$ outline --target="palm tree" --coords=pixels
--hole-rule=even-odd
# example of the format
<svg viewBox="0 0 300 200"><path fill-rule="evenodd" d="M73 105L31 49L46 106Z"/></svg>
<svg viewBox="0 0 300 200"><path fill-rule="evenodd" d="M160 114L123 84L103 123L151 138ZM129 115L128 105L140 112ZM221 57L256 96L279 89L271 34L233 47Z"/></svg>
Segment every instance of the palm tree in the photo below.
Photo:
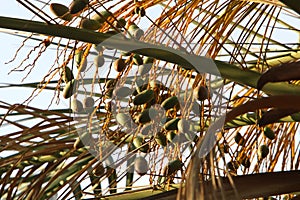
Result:
<svg viewBox="0 0 300 200"><path fill-rule="evenodd" d="M258 1L125 1L74 0L70 5L38 1L44 5L40 7L28 1L17 0L20 4L35 14L39 21L0 17L0 28L36 33L29 36L17 32L16 37L26 37L20 49L29 41L39 41L38 45L28 52L29 57L35 50L39 52L30 65L24 66L28 58L12 71L26 67L36 68L38 59L49 52L57 51L48 66L49 70L40 82L7 85L2 87L23 87L32 88L32 95L22 103L12 105L7 102L2 102L1 128L9 132L0 135L1 153L0 166L1 171L0 194L5 199L154 199L239 199L260 198L298 199L300 190L300 149L298 125L300 104L299 87L298 42L292 37L299 32L296 26L300 12L298 4L291 0L279 1L264 0ZM67 99L71 108L59 109L43 109L30 106L31 101L46 90L53 92L53 101Z"/></svg>

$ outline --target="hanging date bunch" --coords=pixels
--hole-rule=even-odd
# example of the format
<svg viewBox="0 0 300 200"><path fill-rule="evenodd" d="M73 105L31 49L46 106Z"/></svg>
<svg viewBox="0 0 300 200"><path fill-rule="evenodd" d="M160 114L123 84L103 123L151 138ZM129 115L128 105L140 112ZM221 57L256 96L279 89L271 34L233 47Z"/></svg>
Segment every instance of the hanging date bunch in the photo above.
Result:
<svg viewBox="0 0 300 200"><path fill-rule="evenodd" d="M39 59L44 56L46 51L54 51L56 56L51 64L51 59L47 58L48 64L47 72L33 93L38 93L42 90L51 88L54 93L51 103L55 100L67 102L71 111L73 119L78 122L77 132L80 137L75 141L74 148L85 147L91 151L99 159L107 149L114 149L125 157L127 152L133 152L139 155L138 163L135 165L136 171L139 175L149 174L149 169L153 172L161 170L163 175L171 177L162 179L155 177L154 179L163 184L172 182L178 172L184 168L184 161L189 158L195 145L207 130L212 121L219 116L222 111L218 104L222 104L223 96L214 95L220 88L211 86L215 78L193 69L185 69L177 64L164 61L158 54L158 58L149 56L148 47L146 43L137 47L130 48L115 44L115 40L144 41L151 42L157 39L161 39L161 43L177 49L183 47L177 42L180 38L173 37L166 31L154 29L156 23L147 18L147 9L152 6L151 2L132 1L128 3L120 1L116 3L82 0L73 0L69 5L61 3L52 3L39 14L44 15L50 19L45 21L51 26L59 25L77 28L78 35L82 40L67 39L50 36L45 40L41 40L39 45L29 52L28 57L33 56L34 51L39 51L33 63L25 66L24 71L30 69L25 78L35 69ZM102 42L93 43L85 42L85 33L98 34ZM143 19L151 26L147 31L141 28ZM144 159L150 156L158 158L151 162ZM28 59L25 59L14 71L18 71ZM153 33L160 33L162 37L156 37ZM30 37L39 41L33 34ZM94 139L84 140L87 136ZM175 59L182 56L174 55ZM192 64L198 67L198 62ZM29 101L36 96L32 95ZM221 98L219 101L213 98ZM113 47L118 45L119 49Z"/></svg>

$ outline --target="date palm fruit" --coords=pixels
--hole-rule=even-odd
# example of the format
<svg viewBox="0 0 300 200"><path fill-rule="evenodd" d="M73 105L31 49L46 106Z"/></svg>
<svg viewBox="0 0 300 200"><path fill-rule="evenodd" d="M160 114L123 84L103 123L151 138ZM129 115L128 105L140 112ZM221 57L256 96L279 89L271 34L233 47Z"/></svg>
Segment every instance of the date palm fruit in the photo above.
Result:
<svg viewBox="0 0 300 200"><path fill-rule="evenodd" d="M143 157L136 157L135 162L134 160L135 165L134 163L134 168L137 173L142 176L145 175L148 170L149 166L148 168L148 163L146 159Z"/></svg>
<svg viewBox="0 0 300 200"><path fill-rule="evenodd" d="M119 98L123 98L128 96L133 93L132 92L132 91L129 87L123 86L125 87L121 87L114 90L114 95Z"/></svg>
<svg viewBox="0 0 300 200"><path fill-rule="evenodd" d="M134 64L136 64L138 66L143 64L143 60L140 55L136 54L133 55L133 60Z"/></svg>
<svg viewBox="0 0 300 200"><path fill-rule="evenodd" d="M263 131L265 137L266 137L271 140L275 139L275 135L274 131L270 128L269 127L265 127L264 129L264 133Z"/></svg>
<svg viewBox="0 0 300 200"><path fill-rule="evenodd" d="M170 97L170 94L169 93L165 93L158 96L158 98L157 103L160 104L168 98Z"/></svg>
<svg viewBox="0 0 300 200"><path fill-rule="evenodd" d="M52 13L53 11L53 14L59 17L59 16L63 16L65 14L69 12L69 8L62 4L56 3L51 3L50 5L50 9Z"/></svg>
<svg viewBox="0 0 300 200"><path fill-rule="evenodd" d="M81 11L88 5L89 1L90 0L73 0L73 1L70 6L70 12L71 14L75 14Z"/></svg>
<svg viewBox="0 0 300 200"><path fill-rule="evenodd" d="M162 146L166 146L167 144L167 140L165 134L162 132L158 132L155 137L155 141L160 145Z"/></svg>
<svg viewBox="0 0 300 200"><path fill-rule="evenodd" d="M75 52L75 59L76 65L79 70L80 67L80 72L84 72L86 69L87 65L87 61L86 57L83 61L83 58L84 50L78 49Z"/></svg>
<svg viewBox="0 0 300 200"><path fill-rule="evenodd" d="M112 98L114 90L113 88L106 88L108 89L104 92L106 93L104 94L106 98Z"/></svg>
<svg viewBox="0 0 300 200"><path fill-rule="evenodd" d="M82 103L83 103L84 108L89 108L93 107L95 102L93 98L94 97L86 97L84 98Z"/></svg>
<svg viewBox="0 0 300 200"><path fill-rule="evenodd" d="M149 73L150 69L151 70L154 60L154 58L150 57L144 57L143 62L143 64L139 66L138 73L142 76L148 73Z"/></svg>
<svg viewBox="0 0 300 200"><path fill-rule="evenodd" d="M80 65L77 65L78 70L80 70L80 72L84 72L86 70L87 64L87 59L82 60L83 63L81 64L80 62Z"/></svg>
<svg viewBox="0 0 300 200"><path fill-rule="evenodd" d="M135 96L135 98L133 100L133 104L136 105L140 105L150 102L154 97L154 91L152 90L144 90L144 91Z"/></svg>
<svg viewBox="0 0 300 200"><path fill-rule="evenodd" d="M166 137L170 143L171 142L177 142L175 141L174 141L176 136L176 133L173 131L168 131Z"/></svg>
<svg viewBox="0 0 300 200"><path fill-rule="evenodd" d="M164 175L167 175L168 176L173 174L182 168L183 164L179 159L175 159L177 160L170 161L166 167L164 169Z"/></svg>
<svg viewBox="0 0 300 200"><path fill-rule="evenodd" d="M147 123L151 121L153 117L157 116L157 110L152 108L148 108L150 109L146 109L139 114L136 119L137 121L137 123L143 124Z"/></svg>
<svg viewBox="0 0 300 200"><path fill-rule="evenodd" d="M136 88L133 93L134 96L138 95L139 93L147 89L148 87L147 79L146 81L144 80L140 77L139 76L136 80L135 84Z"/></svg>
<svg viewBox="0 0 300 200"><path fill-rule="evenodd" d="M178 125L177 127L178 123L178 120L179 122L180 118L175 118L173 119L172 119L166 122L163 127L164 127L164 129L168 131L171 130L178 130Z"/></svg>
<svg viewBox="0 0 300 200"><path fill-rule="evenodd" d="M130 34L130 35L134 37L134 38L139 40L144 34L144 31L138 27L135 23L133 23L129 26L128 31Z"/></svg>
<svg viewBox="0 0 300 200"><path fill-rule="evenodd" d="M149 57L145 56L143 60L143 64L153 64L154 60L154 58L153 57Z"/></svg>
<svg viewBox="0 0 300 200"><path fill-rule="evenodd" d="M98 67L102 67L104 65L105 61L104 56L103 55L99 55L95 57L94 60L94 65Z"/></svg>
<svg viewBox="0 0 300 200"><path fill-rule="evenodd" d="M93 44L94 49L99 53L104 51L104 49L102 45L100 44Z"/></svg>
<svg viewBox="0 0 300 200"><path fill-rule="evenodd" d="M98 30L101 26L101 25L98 21L90 19L85 18L84 20L83 18L80 24L80 28L91 30Z"/></svg>
<svg viewBox="0 0 300 200"><path fill-rule="evenodd" d="M100 177L104 175L105 171L105 169L102 163L98 163L93 170L94 171L92 171L95 176Z"/></svg>
<svg viewBox="0 0 300 200"><path fill-rule="evenodd" d="M192 112L198 115L200 114L200 105L195 101L193 102L192 102L189 108L190 108Z"/></svg>
<svg viewBox="0 0 300 200"><path fill-rule="evenodd" d="M245 156L241 158L241 163L245 168L249 168L251 164L250 159L250 157L249 156Z"/></svg>
<svg viewBox="0 0 300 200"><path fill-rule="evenodd" d="M150 108L151 106L156 104L157 94L154 93L154 98L153 98L148 102L146 103L145 108Z"/></svg>
<svg viewBox="0 0 300 200"><path fill-rule="evenodd" d="M208 90L206 86L201 85L199 86L195 88L194 87L193 94L194 98L200 101L204 101L204 100L208 99L209 95L208 97Z"/></svg>
<svg viewBox="0 0 300 200"><path fill-rule="evenodd" d="M140 8L138 13L140 17L144 17L146 14L145 9L142 7Z"/></svg>
<svg viewBox="0 0 300 200"><path fill-rule="evenodd" d="M177 97L176 96L172 96L164 100L161 104L162 107L166 110L168 110L172 108L176 107L177 110L179 107L179 102Z"/></svg>
<svg viewBox="0 0 300 200"><path fill-rule="evenodd" d="M141 147L143 144L144 140L142 136L138 135L133 139L133 144L137 149Z"/></svg>
<svg viewBox="0 0 300 200"><path fill-rule="evenodd" d="M142 135L146 135L144 136L148 135L152 135L153 133L154 126L153 128L154 124L152 123L148 123L146 124L142 127L140 131Z"/></svg>
<svg viewBox="0 0 300 200"><path fill-rule="evenodd" d="M126 139L123 141L128 144L129 144L131 149L135 149L135 146L133 144L133 140L135 136L131 133L127 133L126 135L126 132L122 138L122 139Z"/></svg>
<svg viewBox="0 0 300 200"><path fill-rule="evenodd" d="M105 22L109 17L113 15L111 12L104 10L105 11L100 11L99 14L97 12L94 16L93 15L91 19L95 20L101 24Z"/></svg>
<svg viewBox="0 0 300 200"><path fill-rule="evenodd" d="M183 163L179 160L177 159L175 160L174 160L168 163L168 165L164 167L163 172L163 176L158 178L158 182L161 184L164 184L167 180L171 180L171 179L175 174L175 173L183 167Z"/></svg>
<svg viewBox="0 0 300 200"><path fill-rule="evenodd" d="M75 149L79 149L85 146L84 142L85 144L87 141L91 141L92 140L91 135L89 132L83 132L85 133L79 135L81 136L77 138L73 145L74 150Z"/></svg>
<svg viewBox="0 0 300 200"><path fill-rule="evenodd" d="M75 54L75 61L77 65L80 65L81 62L83 57L84 51L81 49L76 49Z"/></svg>
<svg viewBox="0 0 300 200"><path fill-rule="evenodd" d="M115 80L114 79L110 79L106 82L105 87L108 88L114 88L115 84Z"/></svg>
<svg viewBox="0 0 300 200"><path fill-rule="evenodd" d="M223 153L229 153L229 150L230 148L228 144L220 144L219 146L219 150Z"/></svg>
<svg viewBox="0 0 300 200"><path fill-rule="evenodd" d="M126 21L124 18L122 18L118 19L118 20L114 22L114 26L117 28L121 28L125 27L127 22Z"/></svg>
<svg viewBox="0 0 300 200"><path fill-rule="evenodd" d="M125 60L120 58L118 59L116 59L113 64L114 68L117 72L121 72L125 69L126 65Z"/></svg>
<svg viewBox="0 0 300 200"><path fill-rule="evenodd" d="M140 65L138 69L138 73L142 76L148 73L149 73L150 69L151 71L152 65L153 64L142 64L144 65Z"/></svg>
<svg viewBox="0 0 300 200"><path fill-rule="evenodd" d="M136 6L134 10L134 14L139 14L140 8L141 7Z"/></svg>
<svg viewBox="0 0 300 200"><path fill-rule="evenodd" d="M144 153L149 153L150 152L150 148L149 143L145 143L145 142L144 140L143 145L139 148L139 152L140 151Z"/></svg>
<svg viewBox="0 0 300 200"><path fill-rule="evenodd" d="M263 145L259 146L257 154L258 154L258 159L260 160L266 157L267 157L267 156L269 153L269 149L267 145Z"/></svg>
<svg viewBox="0 0 300 200"><path fill-rule="evenodd" d="M181 133L188 133L190 129L190 124L188 120L182 118L182 119L179 120L177 124L178 131Z"/></svg>
<svg viewBox="0 0 300 200"><path fill-rule="evenodd" d="M76 150L81 148L85 146L84 145L81 140L79 136L75 141L73 145L73 148L76 149Z"/></svg>
<svg viewBox="0 0 300 200"><path fill-rule="evenodd" d="M185 134L180 134L180 136L183 136L184 135L184 137L179 138L183 140L183 142L189 141L193 141L198 138L196 134L190 131L186 132Z"/></svg>
<svg viewBox="0 0 300 200"><path fill-rule="evenodd" d="M73 17L73 15L69 13L69 8L64 5L57 3L51 3L50 5L50 9L53 14L57 16L57 17L66 21L71 21Z"/></svg>
<svg viewBox="0 0 300 200"><path fill-rule="evenodd" d="M66 67L62 68L61 73L62 80L66 83L67 83L73 79L74 79L74 76L71 69L69 67L65 66Z"/></svg>
<svg viewBox="0 0 300 200"><path fill-rule="evenodd" d="M82 102L78 101L80 100L74 99L71 101L71 108L73 112L82 112L83 110L83 106Z"/></svg>
<svg viewBox="0 0 300 200"><path fill-rule="evenodd" d="M116 120L120 125L124 127L129 128L131 127L131 116L129 114L125 113L118 113L116 116Z"/></svg>
<svg viewBox="0 0 300 200"><path fill-rule="evenodd" d="M142 77L137 77L135 81L135 89L132 95L136 96L137 95L143 91L147 89L147 87L142 88L144 81L140 78Z"/></svg>
<svg viewBox="0 0 300 200"><path fill-rule="evenodd" d="M63 90L63 96L65 99L69 98L73 95L75 88L76 83L75 79L72 79L72 80L68 82L65 86Z"/></svg>
<svg viewBox="0 0 300 200"><path fill-rule="evenodd" d="M150 80L152 81L148 81L148 83L151 89L157 89L158 88L164 90L168 90L169 88L164 85L164 84L159 81L155 80Z"/></svg>
<svg viewBox="0 0 300 200"><path fill-rule="evenodd" d="M161 111L158 107L158 109L152 107L148 109L149 111L149 115L151 119L154 119L158 117L159 116L160 117L162 113L162 109Z"/></svg>
<svg viewBox="0 0 300 200"><path fill-rule="evenodd" d="M226 164L226 165L228 169L233 171L237 171L237 170L239 166L239 162L235 161L231 161Z"/></svg>
<svg viewBox="0 0 300 200"><path fill-rule="evenodd" d="M244 146L246 142L243 136L238 132L237 132L234 138L235 141L238 145L243 146Z"/></svg>
<svg viewBox="0 0 300 200"><path fill-rule="evenodd" d="M143 85L144 89L147 89L148 82L148 78L136 77L135 84L135 86L141 88Z"/></svg>

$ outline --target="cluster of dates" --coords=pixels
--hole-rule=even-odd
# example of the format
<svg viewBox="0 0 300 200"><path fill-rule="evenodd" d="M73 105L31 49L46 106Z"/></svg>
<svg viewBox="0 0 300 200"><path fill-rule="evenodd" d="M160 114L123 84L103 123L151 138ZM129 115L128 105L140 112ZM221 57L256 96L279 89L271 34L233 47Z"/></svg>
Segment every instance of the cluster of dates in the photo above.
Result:
<svg viewBox="0 0 300 200"><path fill-rule="evenodd" d="M242 166L248 169L251 165L251 153L246 153L244 150L246 146L246 140L244 136L239 132L237 132L234 137L234 140L236 144L240 147L242 147L242 150L238 152L237 156L233 158L230 162L227 163L227 169L235 175L240 166ZM259 162L266 158L269 154L270 150L267 144L262 144L258 146L256 154L257 159ZM276 137L274 132L270 127L266 126L263 131L262 133L264 138L266 138L269 140L274 140ZM223 153L227 154L230 153L230 148L228 144L224 143L219 145L219 150Z"/></svg>
<svg viewBox="0 0 300 200"><path fill-rule="evenodd" d="M145 153L153 152L158 148L164 148L169 145L175 146L187 142L192 142L197 138L192 122L182 110L184 109L192 112L196 115L200 113L199 104L195 101L203 101L209 98L209 92L207 87L202 84L192 90L194 101L187 106L186 102L182 102L179 96L161 83L156 81L149 80L149 73L153 68L154 59L149 57L142 58L140 55L129 52L121 52L121 56L113 61L113 68L118 73L123 73L129 65L133 64L139 67L137 74L143 78L137 79L134 87L118 83L118 79L111 79L106 81L104 86L105 90L102 97L106 103L105 107L109 124L116 122L118 126L117 130L112 130L110 125L104 127L108 127L104 132L109 140L116 144L122 141L126 138L125 143L131 143L134 149L140 152ZM94 16L80 17L79 27L83 29L97 31L103 27L105 23L109 21L113 27L105 32L112 35L126 32L126 36L136 39L140 39L144 33L134 22L127 22L124 18L116 19L110 11L106 10L98 12L94 10ZM90 5L88 0L74 0L68 7L64 5L53 2L50 6L51 11L59 18L70 23L79 13L89 9ZM65 84L63 91L63 97L67 99L76 94L80 81L76 80L71 69L65 65L61 69L61 77ZM81 101L75 96L71 102L71 109L76 113L89 113L95 109L95 103L93 95L86 97ZM89 48L81 47L74 51L74 58L76 66L79 72L85 72L87 68L87 60L86 58L89 53ZM183 163L179 158L171 161L166 165L163 173L168 176L181 169ZM136 158L135 165L136 172L141 175L145 174L148 169L148 165L146 159L140 156ZM93 45L98 54L94 59L94 65L98 67L104 66L105 60L103 53L104 48L100 45ZM145 16L145 9L141 6L139 2L135 1L135 6L134 13L141 17ZM126 105L126 109L120 108L120 104L124 106L124 101Z"/></svg>

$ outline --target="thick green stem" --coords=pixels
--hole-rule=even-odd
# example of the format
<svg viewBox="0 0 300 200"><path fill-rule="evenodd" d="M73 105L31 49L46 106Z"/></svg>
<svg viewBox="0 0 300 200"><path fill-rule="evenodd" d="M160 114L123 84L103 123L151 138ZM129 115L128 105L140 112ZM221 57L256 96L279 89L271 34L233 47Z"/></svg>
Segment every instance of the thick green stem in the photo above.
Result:
<svg viewBox="0 0 300 200"><path fill-rule="evenodd" d="M256 88L256 84L261 74L257 72L245 69L244 70L234 65L200 56L193 55L185 53L185 52L160 45L156 45L125 38L119 36L113 37L109 34L100 33L66 26L49 24L40 22L14 18L0 17L0 27L14 30L18 30L43 34L53 36L61 37L91 43L98 44L103 42L103 44L109 47L119 49L125 51L131 51L143 55L153 57L157 59L180 65L187 69L194 69L199 72L204 72L216 75L220 75L224 78L233 81L242 85L246 85L253 88ZM263 89L265 93L273 95L280 94L289 94L300 95L300 86L290 85L286 83L271 83L266 85ZM195 63L199 66L194 66L193 63ZM105 42L109 37L109 40Z"/></svg>

